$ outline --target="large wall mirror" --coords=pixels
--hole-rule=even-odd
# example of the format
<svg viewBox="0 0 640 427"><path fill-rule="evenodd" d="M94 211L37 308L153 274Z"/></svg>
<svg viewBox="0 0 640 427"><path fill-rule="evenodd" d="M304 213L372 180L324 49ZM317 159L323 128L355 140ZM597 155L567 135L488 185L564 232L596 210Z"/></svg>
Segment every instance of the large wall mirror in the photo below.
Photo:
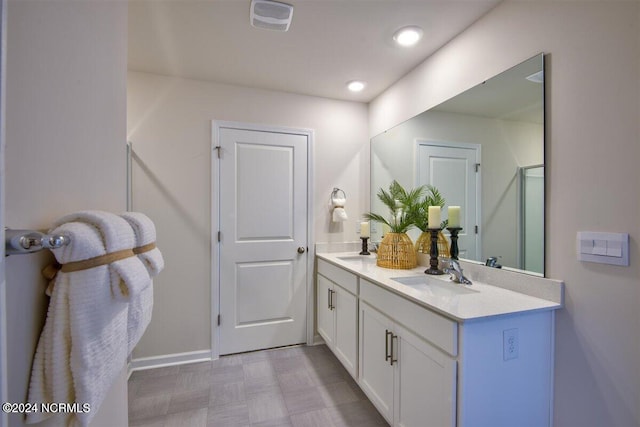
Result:
<svg viewBox="0 0 640 427"><path fill-rule="evenodd" d="M483 262L495 256L499 265L544 276L544 56L540 54L371 139L371 207L373 212L387 214L376 195L379 189L388 187L392 180L396 180L407 189L428 183L438 188L445 198L447 206L461 206L460 258ZM382 239L382 228L378 226L372 230L373 242ZM414 241L420 233L415 229L411 234ZM446 206L442 213L445 220L448 212Z"/></svg>

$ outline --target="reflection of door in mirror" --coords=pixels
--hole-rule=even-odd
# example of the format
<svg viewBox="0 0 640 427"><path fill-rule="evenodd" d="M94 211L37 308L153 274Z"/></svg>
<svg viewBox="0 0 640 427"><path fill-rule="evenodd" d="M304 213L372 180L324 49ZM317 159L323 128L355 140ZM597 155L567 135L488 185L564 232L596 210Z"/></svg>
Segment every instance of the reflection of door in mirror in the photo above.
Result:
<svg viewBox="0 0 640 427"><path fill-rule="evenodd" d="M442 214L443 221L448 218L447 206L461 206L460 222L463 229L458 235L459 257L476 260L480 253L480 235L476 231L480 218L480 204L479 191L481 185L479 169L476 165L480 164L481 150L480 145L474 144L451 143L422 140L416 140L416 156L417 160L416 177L416 185L431 185L437 188L447 202Z"/></svg>
<svg viewBox="0 0 640 427"><path fill-rule="evenodd" d="M519 171L519 195L520 211L519 238L520 263L519 268L539 273L544 273L544 259L542 255L544 251L544 165L535 165L537 166L522 167Z"/></svg>

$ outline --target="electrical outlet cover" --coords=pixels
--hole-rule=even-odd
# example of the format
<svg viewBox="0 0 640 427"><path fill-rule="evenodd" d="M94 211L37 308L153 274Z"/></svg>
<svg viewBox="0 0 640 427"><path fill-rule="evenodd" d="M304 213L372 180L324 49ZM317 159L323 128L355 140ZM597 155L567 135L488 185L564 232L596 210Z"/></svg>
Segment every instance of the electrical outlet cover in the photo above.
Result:
<svg viewBox="0 0 640 427"><path fill-rule="evenodd" d="M518 328L503 330L503 358L505 361L515 359L517 359L519 355L519 347Z"/></svg>

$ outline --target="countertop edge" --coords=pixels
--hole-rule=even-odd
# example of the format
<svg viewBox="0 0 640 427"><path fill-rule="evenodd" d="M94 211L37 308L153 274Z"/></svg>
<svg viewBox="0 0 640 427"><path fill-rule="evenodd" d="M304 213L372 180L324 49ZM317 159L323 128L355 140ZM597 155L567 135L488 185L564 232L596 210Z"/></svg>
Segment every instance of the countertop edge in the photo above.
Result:
<svg viewBox="0 0 640 427"><path fill-rule="evenodd" d="M478 285L494 288L498 294L510 295L509 293L518 294L520 299L528 299L533 306L523 309L500 309L494 308L483 314L479 313L471 316L461 316L451 311L411 294L411 287L400 284L393 286L376 278L346 261L342 261L338 258L347 256L351 257L357 255L352 252L333 252L329 253L321 252L316 252L316 257L348 271L390 292L453 320L459 323L475 322L497 317L562 309L564 304L507 288L484 283ZM410 276L422 273L425 267L421 266L410 270L397 270L381 268L373 264L370 266L383 271L387 271L394 276ZM554 281L562 288L562 282ZM564 293L561 288L560 294Z"/></svg>

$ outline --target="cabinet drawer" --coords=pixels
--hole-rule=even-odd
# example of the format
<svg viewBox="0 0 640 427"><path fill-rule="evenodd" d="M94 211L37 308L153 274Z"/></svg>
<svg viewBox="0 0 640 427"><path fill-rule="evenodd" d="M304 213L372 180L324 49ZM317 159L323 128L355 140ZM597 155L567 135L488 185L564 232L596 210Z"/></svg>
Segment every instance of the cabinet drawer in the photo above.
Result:
<svg viewBox="0 0 640 427"><path fill-rule="evenodd" d="M379 286L364 279L360 280L360 298L365 301L419 336L452 356L457 356L458 349L457 334L457 323L403 298Z"/></svg>
<svg viewBox="0 0 640 427"><path fill-rule="evenodd" d="M358 279L356 275L338 267L321 259L318 259L318 273L322 275L355 295L358 295Z"/></svg>

